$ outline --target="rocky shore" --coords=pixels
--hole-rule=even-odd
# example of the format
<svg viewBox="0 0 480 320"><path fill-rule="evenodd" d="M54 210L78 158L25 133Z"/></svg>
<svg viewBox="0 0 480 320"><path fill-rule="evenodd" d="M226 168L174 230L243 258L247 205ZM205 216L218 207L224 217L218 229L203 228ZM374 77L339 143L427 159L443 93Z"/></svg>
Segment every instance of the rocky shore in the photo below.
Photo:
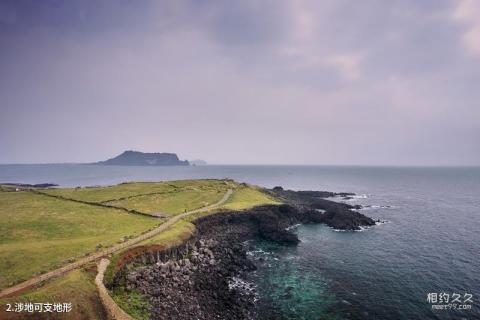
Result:
<svg viewBox="0 0 480 320"><path fill-rule="evenodd" d="M254 290L240 280L245 274L254 270L255 266L247 257L245 241L252 239L263 239L278 242L287 245L295 245L300 241L295 234L288 231L287 227L300 223L324 223L334 228L354 230L362 226L374 225L375 221L353 210L357 207L331 201L324 198L338 195L327 192L297 192L285 190L278 187L268 191L283 199L287 204L279 206L261 206L245 212L226 212L204 217L195 221L197 231L195 236L171 254L151 255L143 261L151 263L137 268L127 268L113 285L123 285L125 290L134 290L146 296L151 304L150 314L152 319L258 319L258 310L256 310ZM279 315L272 315L274 319Z"/></svg>

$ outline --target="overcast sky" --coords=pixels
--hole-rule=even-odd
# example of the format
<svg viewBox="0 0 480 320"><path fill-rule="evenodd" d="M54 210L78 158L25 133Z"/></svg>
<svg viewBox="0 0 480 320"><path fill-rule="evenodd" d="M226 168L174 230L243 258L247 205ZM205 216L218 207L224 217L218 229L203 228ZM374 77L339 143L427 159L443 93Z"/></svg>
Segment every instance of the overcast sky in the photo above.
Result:
<svg viewBox="0 0 480 320"><path fill-rule="evenodd" d="M111 157L127 149L151 152L175 152L183 159L204 159L210 163L285 164L480 165L480 1L357 0L297 1L200 1L196 0L144 1L46 1L0 0L0 163L65 162L95 161Z"/></svg>

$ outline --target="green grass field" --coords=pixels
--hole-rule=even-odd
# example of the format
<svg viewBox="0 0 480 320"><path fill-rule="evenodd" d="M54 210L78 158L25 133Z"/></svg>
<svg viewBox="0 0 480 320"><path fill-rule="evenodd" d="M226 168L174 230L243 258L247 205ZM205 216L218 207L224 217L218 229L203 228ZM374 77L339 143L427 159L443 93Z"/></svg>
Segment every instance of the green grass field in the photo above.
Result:
<svg viewBox="0 0 480 320"><path fill-rule="evenodd" d="M66 198L90 202L101 203L105 203L132 197L154 194L165 195L178 193L180 191L211 190L221 190L226 191L230 183L222 180L176 180L178 181L154 182L136 182L124 183L112 186L104 187L70 188L47 189L42 191L48 194L60 196Z"/></svg>
<svg viewBox="0 0 480 320"><path fill-rule="evenodd" d="M161 213L166 216L170 216L206 206L218 202L225 194L226 190L218 189L197 189L185 190L182 189L173 193L139 196L122 200L106 202L107 204L122 208L131 209L144 213Z"/></svg>
<svg viewBox="0 0 480 320"><path fill-rule="evenodd" d="M107 320L107 316L101 303L94 281L97 269L93 268L91 270L79 269L70 272L58 278L52 279L39 288L33 288L24 293L19 297L5 298L0 300L0 319L10 320L11 319L33 319L37 320L46 319L53 319L53 315L46 313L20 313L6 312L4 307L7 303L13 306L17 302L46 303L44 302L72 303L72 311L68 313L55 313L54 319L83 320L88 319Z"/></svg>
<svg viewBox="0 0 480 320"><path fill-rule="evenodd" d="M0 192L0 288L4 288L23 280L65 264L67 259L75 259L95 250L97 245L107 246L117 243L123 236L134 236L159 224L159 219L138 215L128 214L123 211L82 204L53 198L28 192Z"/></svg>
<svg viewBox="0 0 480 320"><path fill-rule="evenodd" d="M47 194L80 201L90 202L104 204L136 211L149 214L154 213L161 213L166 216L171 216L218 202L223 196L228 189L236 185L232 182L221 180L179 180L177 181L152 183L148 182L125 183L114 186L106 187L71 189L51 189L40 191Z"/></svg>
<svg viewBox="0 0 480 320"><path fill-rule="evenodd" d="M227 202L223 207L224 209L237 210L243 210L255 207L261 205L277 205L281 203L278 200L274 199L259 188L255 186L242 184L243 185L239 185L237 189L231 198Z"/></svg>
<svg viewBox="0 0 480 320"><path fill-rule="evenodd" d="M126 183L109 187L72 189L62 188L37 190L49 195L38 194L27 191L12 192L12 188L0 188L0 289L5 288L34 276L54 269L96 251L99 244L104 248L117 243L126 237L135 236L155 227L165 220L138 214L131 214L119 209L102 207L91 203L112 205L145 213L160 212L170 216L218 202L230 188L235 191L228 201L220 208L190 216L178 222L166 231L139 244L144 246L153 245L171 246L179 244L194 232L195 228L191 221L196 217L223 210L242 210L265 204L279 204L279 202L263 192L260 188L227 180L181 180L155 183ZM75 270L61 277L49 281L39 288L34 288L14 299L15 301L65 297L79 303L93 303L96 292L91 274L83 270ZM80 319L89 314L98 313L95 304L78 308ZM121 305L139 298L133 295L115 297ZM79 296L75 296L75 288L78 288ZM80 203L68 199L86 202ZM47 195L62 197L56 198ZM14 300L8 299L1 302Z"/></svg>

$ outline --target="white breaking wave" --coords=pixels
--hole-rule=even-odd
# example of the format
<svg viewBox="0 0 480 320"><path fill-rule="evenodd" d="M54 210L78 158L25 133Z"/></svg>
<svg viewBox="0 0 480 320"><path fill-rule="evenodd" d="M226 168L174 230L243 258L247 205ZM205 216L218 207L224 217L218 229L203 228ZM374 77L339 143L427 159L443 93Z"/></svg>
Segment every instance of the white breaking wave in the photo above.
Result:
<svg viewBox="0 0 480 320"><path fill-rule="evenodd" d="M258 250L253 250L247 251L246 255L251 256L255 257L259 255L270 255L273 253L271 252L265 251L261 249L256 249Z"/></svg>
<svg viewBox="0 0 480 320"><path fill-rule="evenodd" d="M368 195L367 194L363 194L361 195L351 195L347 196L348 198L355 199L367 199L368 197Z"/></svg>
<svg viewBox="0 0 480 320"><path fill-rule="evenodd" d="M241 293L246 294L255 294L256 286L254 283L246 281L238 277L232 277L228 282L228 286L229 290L239 290Z"/></svg>
<svg viewBox="0 0 480 320"><path fill-rule="evenodd" d="M352 231L358 232L362 232L366 230L367 230L368 227L360 226L359 229L355 230Z"/></svg>
<svg viewBox="0 0 480 320"><path fill-rule="evenodd" d="M299 224L295 224L291 226L290 226L284 229L287 231L297 228L297 227L301 225Z"/></svg>
<svg viewBox="0 0 480 320"><path fill-rule="evenodd" d="M341 202L347 202L360 200L364 199L368 199L370 196L366 194L362 194L358 195L350 195L344 196L338 195L326 198L327 199L332 201Z"/></svg>
<svg viewBox="0 0 480 320"><path fill-rule="evenodd" d="M333 231L338 232L346 232L351 231L358 232L362 232L369 229L373 228L374 226L378 226L386 223L390 223L390 221L386 220L378 220L380 221L375 220L375 225L371 226L359 226L359 229L355 230L349 230L337 229L330 227Z"/></svg>
<svg viewBox="0 0 480 320"><path fill-rule="evenodd" d="M398 207L391 205L364 205L359 209L356 210L367 210L384 209L395 209Z"/></svg>

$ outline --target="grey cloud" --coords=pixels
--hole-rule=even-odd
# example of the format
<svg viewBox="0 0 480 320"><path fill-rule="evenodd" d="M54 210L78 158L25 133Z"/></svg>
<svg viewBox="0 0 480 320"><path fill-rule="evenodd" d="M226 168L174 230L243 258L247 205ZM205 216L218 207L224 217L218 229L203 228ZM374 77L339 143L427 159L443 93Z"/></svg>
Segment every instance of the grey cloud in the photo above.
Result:
<svg viewBox="0 0 480 320"><path fill-rule="evenodd" d="M453 1L239 1L231 2L213 1L41 1L4 1L0 7L0 150L0 162L91 161L109 156L124 149L139 149L149 151L175 151L185 158L202 158L216 163L457 164L478 164L480 160L476 137L480 135L480 114L476 104L480 97L476 88L480 75L480 60L466 51L463 35L468 27L451 18L457 4Z"/></svg>

